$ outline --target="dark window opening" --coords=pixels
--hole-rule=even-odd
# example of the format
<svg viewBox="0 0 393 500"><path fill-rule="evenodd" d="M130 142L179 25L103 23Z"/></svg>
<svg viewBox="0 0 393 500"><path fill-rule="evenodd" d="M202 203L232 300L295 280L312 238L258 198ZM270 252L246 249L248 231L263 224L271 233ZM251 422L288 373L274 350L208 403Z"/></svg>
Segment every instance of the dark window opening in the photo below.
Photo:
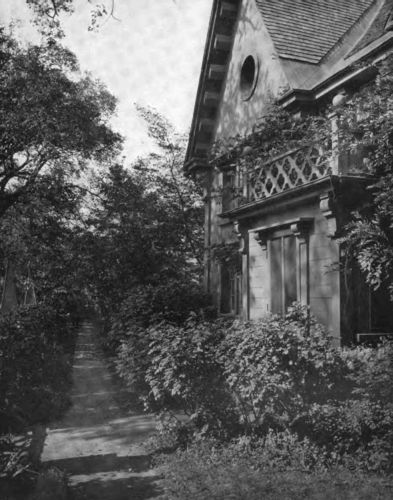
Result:
<svg viewBox="0 0 393 500"><path fill-rule="evenodd" d="M297 258L296 254L297 250L296 241L296 237L292 235L271 239L270 250L271 274L271 312L275 314L285 314L289 306L298 299L297 294Z"/></svg>
<svg viewBox="0 0 393 500"><path fill-rule="evenodd" d="M242 299L242 285L241 272L234 269L222 266L221 273L221 297L220 312L223 314L233 314L238 315L241 313Z"/></svg>
<svg viewBox="0 0 393 500"><path fill-rule="evenodd" d="M257 67L257 63L253 56L248 56L244 61L241 68L240 77L240 88L242 95L244 99L248 99L252 94L255 88L257 77L258 68Z"/></svg>

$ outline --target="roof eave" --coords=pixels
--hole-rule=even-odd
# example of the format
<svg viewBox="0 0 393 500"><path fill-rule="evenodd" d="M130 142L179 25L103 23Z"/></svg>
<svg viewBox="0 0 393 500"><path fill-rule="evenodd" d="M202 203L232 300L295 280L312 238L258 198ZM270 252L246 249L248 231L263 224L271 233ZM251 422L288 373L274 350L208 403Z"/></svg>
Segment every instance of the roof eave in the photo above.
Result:
<svg viewBox="0 0 393 500"><path fill-rule="evenodd" d="M218 106L218 99L212 105L212 99L208 104L204 104L205 94L207 90L207 83L209 79L209 72L211 68L212 60L212 55L214 52L216 40L220 33L216 30L220 20L225 18L225 7L228 5L233 8L233 16L229 13L226 19L235 24L237 17L241 0L213 0L213 5L210 18L199 81L196 99L194 109L185 161L185 167L187 170L187 165L195 159L204 158L207 156L207 146L211 145L206 143L200 145L205 149L205 153L196 152L198 129L201 118L202 111L204 106L213 109ZM221 78L217 78L217 73L214 77L220 86L226 77L223 71Z"/></svg>
<svg viewBox="0 0 393 500"><path fill-rule="evenodd" d="M291 108L297 105L315 102L346 85L357 82L361 83L371 79L375 76L376 71L373 66L389 48L393 47L393 33L389 32L384 35L378 40L361 51L353 57L349 58L346 66L338 70L328 78L319 83L312 89L308 90L295 88L290 90L278 99L278 103L285 108ZM371 61L366 66L356 69L352 68L354 64L364 62L371 57Z"/></svg>

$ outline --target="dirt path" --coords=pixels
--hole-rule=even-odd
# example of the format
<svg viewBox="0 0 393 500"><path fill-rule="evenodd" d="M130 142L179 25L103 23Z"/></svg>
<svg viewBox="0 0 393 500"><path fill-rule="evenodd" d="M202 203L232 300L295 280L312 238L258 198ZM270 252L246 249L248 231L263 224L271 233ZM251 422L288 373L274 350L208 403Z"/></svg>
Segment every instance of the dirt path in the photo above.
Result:
<svg viewBox="0 0 393 500"><path fill-rule="evenodd" d="M159 497L159 489L157 484L158 472L152 469L149 458L140 443L155 430L155 422L153 417L126 408L120 403L121 393L110 373L97 344L94 327L90 322L83 322L77 344L73 370L74 378L74 386L72 396L72 407L60 422L56 422L48 431L42 456L42 462L46 465L52 465L65 471L70 476L71 496L72 500L147 500Z"/></svg>

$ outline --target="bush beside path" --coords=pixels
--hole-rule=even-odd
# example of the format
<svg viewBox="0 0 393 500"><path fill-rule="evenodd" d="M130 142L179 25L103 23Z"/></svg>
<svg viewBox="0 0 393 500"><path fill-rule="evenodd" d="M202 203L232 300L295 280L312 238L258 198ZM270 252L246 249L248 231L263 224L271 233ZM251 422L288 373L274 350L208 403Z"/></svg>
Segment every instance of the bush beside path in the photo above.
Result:
<svg viewBox="0 0 393 500"><path fill-rule="evenodd" d="M127 500L131 498L135 500L145 500L159 496L158 478L160 473L151 467L149 456L141 443L154 432L156 423L153 416L144 414L136 409L126 408L122 402L122 391L114 380L99 348L97 331L91 322L85 321L81 327L77 342L73 368L74 387L71 395L72 406L62 419L51 425L48 431L41 459L45 467L62 470L68 475L71 499L76 500L84 499L93 500Z"/></svg>

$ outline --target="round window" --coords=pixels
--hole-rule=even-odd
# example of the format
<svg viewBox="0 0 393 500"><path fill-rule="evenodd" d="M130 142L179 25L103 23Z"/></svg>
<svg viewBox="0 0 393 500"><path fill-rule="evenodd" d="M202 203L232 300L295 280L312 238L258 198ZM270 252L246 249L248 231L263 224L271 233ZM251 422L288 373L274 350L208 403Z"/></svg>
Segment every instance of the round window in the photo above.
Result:
<svg viewBox="0 0 393 500"><path fill-rule="evenodd" d="M251 56L247 56L242 65L240 75L240 89L243 99L245 100L249 99L252 95L255 89L257 81L258 75L258 64L255 58Z"/></svg>

